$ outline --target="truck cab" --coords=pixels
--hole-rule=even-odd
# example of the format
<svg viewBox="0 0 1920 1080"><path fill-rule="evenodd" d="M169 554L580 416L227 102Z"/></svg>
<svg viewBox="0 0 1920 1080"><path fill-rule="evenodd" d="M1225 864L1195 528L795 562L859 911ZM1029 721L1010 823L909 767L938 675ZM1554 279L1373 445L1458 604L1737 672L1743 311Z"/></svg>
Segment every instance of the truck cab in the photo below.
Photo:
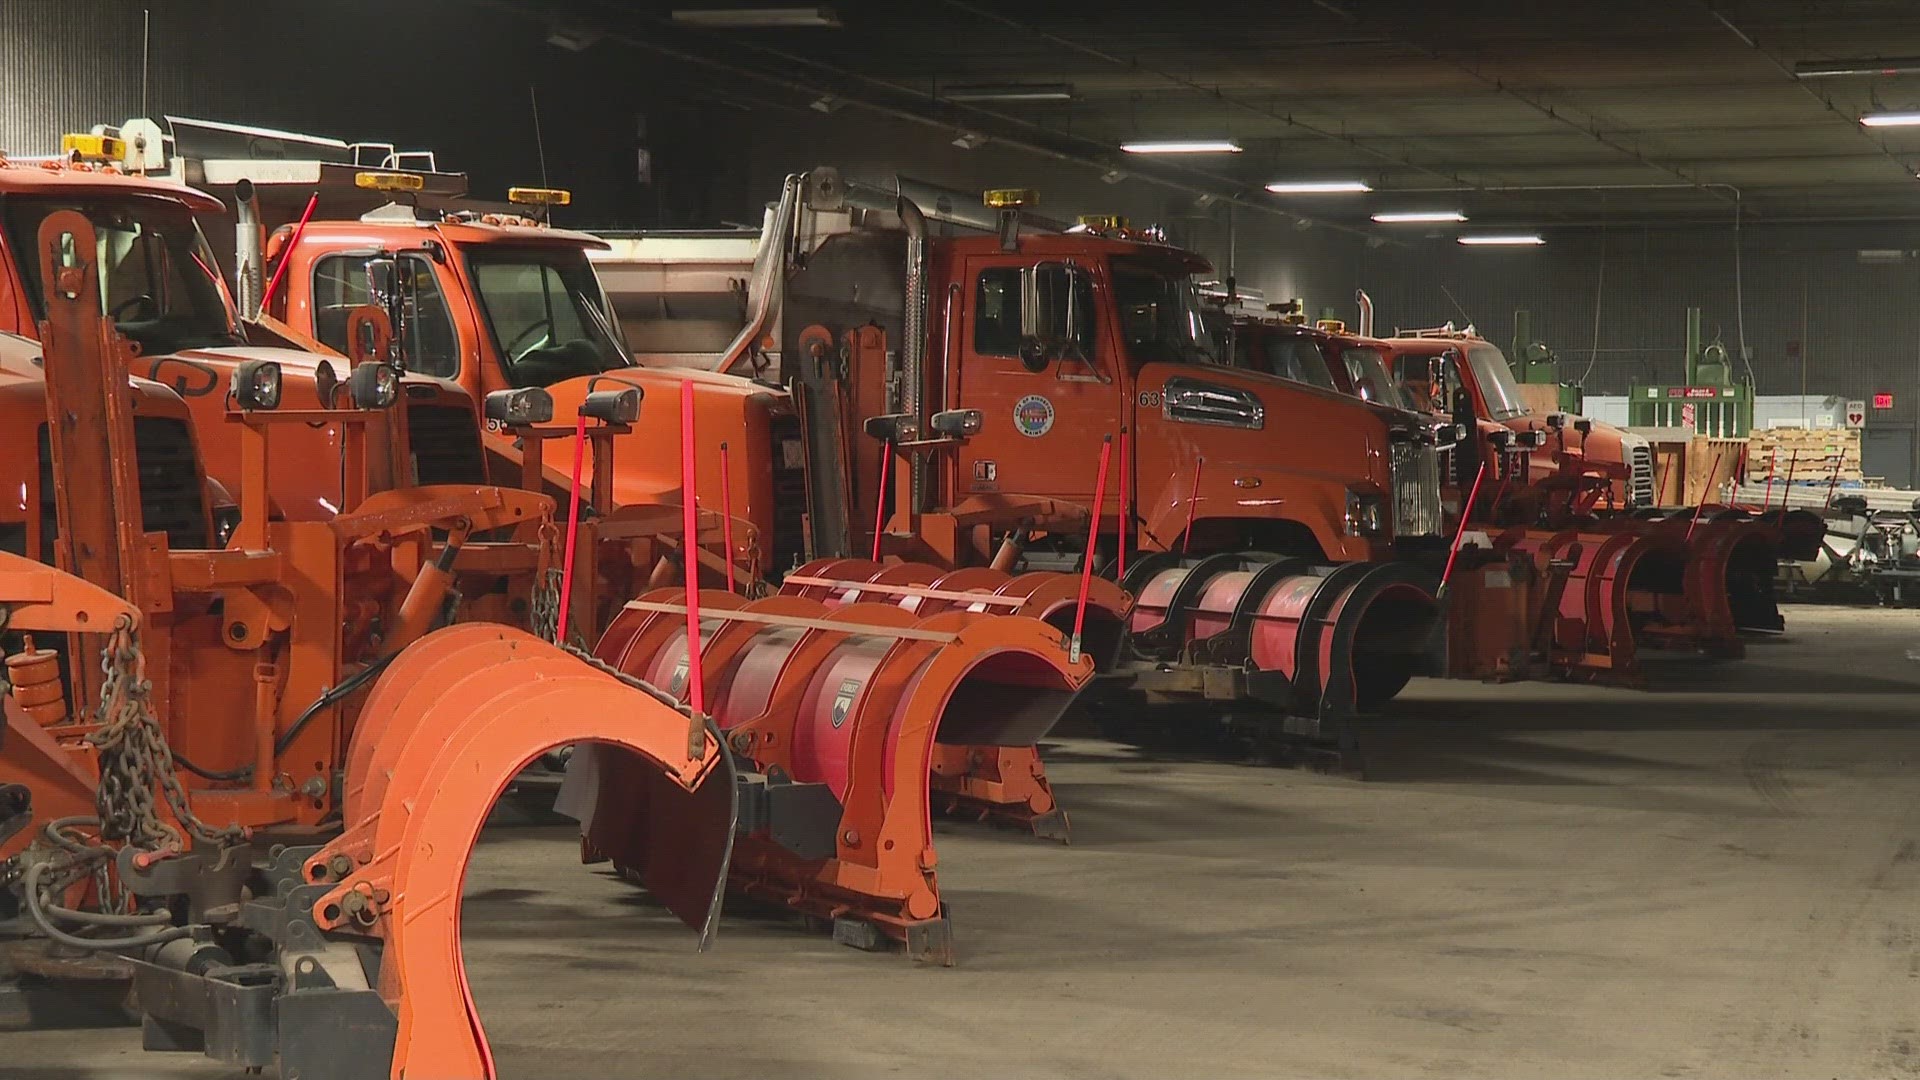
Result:
<svg viewBox="0 0 1920 1080"><path fill-rule="evenodd" d="M721 510L723 481L731 512L756 524L763 567L781 571L801 556L799 506L804 497L804 464L797 455L797 422L780 387L715 373L640 366L635 360L586 254L606 243L585 233L549 228L516 215L420 214L397 205L348 221L313 221L294 240L292 227L277 229L267 246L269 265L284 265L284 288L270 300L268 312L336 350L348 348L348 314L372 300L367 267L375 260L393 260L403 285L407 331L400 342L406 369L455 383L477 402L496 390L541 387L554 396L556 416L571 416L589 390L621 383L640 387L648 399L642 423L618 438L612 493L618 506L680 502L679 470L680 442L679 384L696 382L696 428L705 447L698 464L701 501L707 510ZM482 438L492 464L518 470L522 449L498 423L488 423ZM564 491L573 440L562 438L546 459L550 485ZM724 469L716 447L728 443L731 460Z"/></svg>
<svg viewBox="0 0 1920 1080"><path fill-rule="evenodd" d="M1331 388L1229 364L1207 330L1194 279L1211 268L1198 256L1122 229L1085 226L1072 232L1023 236L1011 251L995 237L960 237L939 242L930 279L936 296L948 297L943 385L947 408L979 409L983 426L958 449L955 496L1015 490L1092 504L1102 440L1128 432L1117 475L1132 491L1138 531L1130 540L1144 550L1249 548L1342 563L1386 558L1397 544L1438 533L1438 492L1431 439L1414 419L1389 408L1350 399Z"/></svg>
<svg viewBox="0 0 1920 1080"><path fill-rule="evenodd" d="M166 180L126 174L110 167L59 161L0 165L0 331L36 340L47 302L33 246L41 221L58 209L83 212L96 227L103 307L119 331L138 347L132 374L170 387L192 417L208 473L216 482L207 498L220 503L224 491L238 490L240 463L237 429L225 421L227 390L240 363L269 359L281 365L284 401L291 407L320 407L321 366L335 366L332 375L344 376L345 358L328 358L296 348L250 345L197 222L197 215L220 211L221 203L200 191ZM336 424L314 428L276 430L269 480L275 515L291 520L325 520L338 512L341 488L337 470L315 469L312 460L338 460L342 435ZM409 398L441 398L445 390L431 384L409 387Z"/></svg>
<svg viewBox="0 0 1920 1080"><path fill-rule="evenodd" d="M1650 444L1643 438L1605 423L1563 413L1537 414L1528 404L1501 349L1476 334L1445 327L1398 336L1387 341L1394 376L1412 400L1436 417L1464 423L1469 410L1480 432L1473 451L1489 445L1503 431L1514 433L1511 439L1501 438L1505 453L1524 454L1525 470L1515 470L1511 480L1535 486L1586 486L1589 501L1614 508L1637 508L1653 505L1654 479Z"/></svg>

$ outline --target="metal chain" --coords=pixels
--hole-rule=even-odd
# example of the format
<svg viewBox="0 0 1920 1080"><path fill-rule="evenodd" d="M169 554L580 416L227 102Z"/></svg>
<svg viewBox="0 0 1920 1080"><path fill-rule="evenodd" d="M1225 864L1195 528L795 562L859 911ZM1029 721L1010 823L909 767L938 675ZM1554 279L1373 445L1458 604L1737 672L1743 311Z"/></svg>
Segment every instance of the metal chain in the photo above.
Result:
<svg viewBox="0 0 1920 1080"><path fill-rule="evenodd" d="M138 633L129 619L122 616L111 633L101 659L103 678L100 703L94 718L99 727L86 738L99 750L99 784L95 798L103 839L122 839L129 845L150 850L181 849L181 832L159 816L153 795L157 785L173 814L197 839L213 842L244 839L241 827L211 828L193 813L175 766L172 752L154 716Z"/></svg>

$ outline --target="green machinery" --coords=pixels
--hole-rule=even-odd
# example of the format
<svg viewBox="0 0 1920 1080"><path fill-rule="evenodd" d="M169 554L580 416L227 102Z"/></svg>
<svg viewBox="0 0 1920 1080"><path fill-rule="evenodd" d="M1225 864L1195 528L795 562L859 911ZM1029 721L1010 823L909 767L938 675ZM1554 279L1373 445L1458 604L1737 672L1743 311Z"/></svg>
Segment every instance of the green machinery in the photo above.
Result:
<svg viewBox="0 0 1920 1080"><path fill-rule="evenodd" d="M1738 381L1726 348L1717 341L1702 345L1701 308L1688 308L1687 313L1687 333L1684 383L1677 385L1632 383L1628 405L1629 427L1674 427L1691 429L1698 435L1725 438L1745 438L1751 431L1754 411L1753 388Z"/></svg>
<svg viewBox="0 0 1920 1080"><path fill-rule="evenodd" d="M1509 362L1519 383L1528 386L1550 386L1558 388L1552 410L1578 415L1583 412L1583 390L1580 385L1560 381L1557 354L1545 343L1531 339L1529 311L1523 309L1514 311L1513 334ZM1529 405L1538 411L1546 411L1544 401L1529 400Z"/></svg>

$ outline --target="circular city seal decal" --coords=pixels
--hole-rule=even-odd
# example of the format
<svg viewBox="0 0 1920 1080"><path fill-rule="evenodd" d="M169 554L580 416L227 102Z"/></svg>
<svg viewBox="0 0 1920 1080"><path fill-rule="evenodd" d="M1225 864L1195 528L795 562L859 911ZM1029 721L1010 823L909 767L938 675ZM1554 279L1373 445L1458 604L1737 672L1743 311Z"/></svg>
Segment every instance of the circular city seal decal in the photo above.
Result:
<svg viewBox="0 0 1920 1080"><path fill-rule="evenodd" d="M1053 425L1055 417L1054 405L1045 397L1034 393L1020 398L1014 406L1013 419L1016 429L1023 435L1036 438L1045 435Z"/></svg>

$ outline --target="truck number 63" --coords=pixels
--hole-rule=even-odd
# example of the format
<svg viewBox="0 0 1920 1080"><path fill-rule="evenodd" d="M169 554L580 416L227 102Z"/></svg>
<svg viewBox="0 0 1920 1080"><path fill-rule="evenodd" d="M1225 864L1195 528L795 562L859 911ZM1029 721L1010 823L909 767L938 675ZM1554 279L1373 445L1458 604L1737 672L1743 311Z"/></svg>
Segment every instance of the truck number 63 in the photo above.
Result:
<svg viewBox="0 0 1920 1080"><path fill-rule="evenodd" d="M1143 391L1138 394L1138 406L1142 408L1158 408L1161 403L1161 393L1157 391Z"/></svg>

